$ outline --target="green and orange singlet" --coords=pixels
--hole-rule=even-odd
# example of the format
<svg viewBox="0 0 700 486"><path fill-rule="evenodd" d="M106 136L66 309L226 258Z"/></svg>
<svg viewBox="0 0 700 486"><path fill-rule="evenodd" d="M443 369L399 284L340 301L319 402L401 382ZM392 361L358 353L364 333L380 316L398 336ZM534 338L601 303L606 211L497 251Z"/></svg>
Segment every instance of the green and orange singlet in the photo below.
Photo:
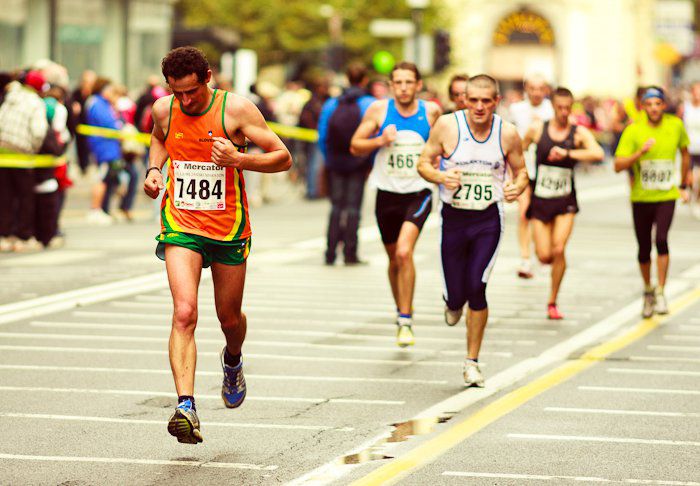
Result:
<svg viewBox="0 0 700 486"><path fill-rule="evenodd" d="M183 110L178 100L173 96L171 100L169 125L165 138L165 147L171 160L168 170L166 189L161 206L161 230L163 234L179 232L198 235L220 241L230 241L251 237L248 213L248 206L243 175L240 169L219 166L210 160L214 137L222 137L230 139L224 127L224 115L227 92L214 90L211 102L202 113L190 114Z"/></svg>

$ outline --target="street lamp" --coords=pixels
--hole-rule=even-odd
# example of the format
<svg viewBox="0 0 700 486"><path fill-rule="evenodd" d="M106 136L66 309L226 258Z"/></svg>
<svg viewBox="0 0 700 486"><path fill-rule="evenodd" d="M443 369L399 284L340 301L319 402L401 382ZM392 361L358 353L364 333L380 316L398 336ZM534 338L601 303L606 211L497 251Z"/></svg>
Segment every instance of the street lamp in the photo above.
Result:
<svg viewBox="0 0 700 486"><path fill-rule="evenodd" d="M430 0L406 0L407 5L411 10L412 20L414 24L414 36L413 40L414 48L414 62L420 69L420 37L422 32L423 16L424 10L429 6Z"/></svg>

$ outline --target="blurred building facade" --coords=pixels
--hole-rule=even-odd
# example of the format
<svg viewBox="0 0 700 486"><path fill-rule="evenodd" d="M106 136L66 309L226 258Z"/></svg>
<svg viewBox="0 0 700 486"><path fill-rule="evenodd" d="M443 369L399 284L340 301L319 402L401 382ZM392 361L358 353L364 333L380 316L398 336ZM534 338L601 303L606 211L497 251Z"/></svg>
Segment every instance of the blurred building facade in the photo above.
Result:
<svg viewBox="0 0 700 486"><path fill-rule="evenodd" d="M132 87L141 86L148 74L159 73L160 58L170 49L174 0L1 0L0 16L0 70L8 70L30 65L40 59L51 59L66 66L73 84L83 70L89 69Z"/></svg>
<svg viewBox="0 0 700 486"><path fill-rule="evenodd" d="M519 85L528 74L542 74L553 83L567 86L578 94L622 97L634 92L637 85L662 84L668 80L671 68L693 45L693 0L444 0L453 10L464 14L454 16L452 28L452 65L471 74L485 72L505 81L506 85ZM660 39L666 32L671 39Z"/></svg>

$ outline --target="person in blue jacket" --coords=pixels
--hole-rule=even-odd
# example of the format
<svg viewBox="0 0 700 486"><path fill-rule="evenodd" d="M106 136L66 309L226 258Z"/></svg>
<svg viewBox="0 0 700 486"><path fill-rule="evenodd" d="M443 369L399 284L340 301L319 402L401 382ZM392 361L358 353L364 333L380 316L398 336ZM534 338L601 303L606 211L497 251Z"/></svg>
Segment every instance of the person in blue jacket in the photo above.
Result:
<svg viewBox="0 0 700 486"><path fill-rule="evenodd" d="M357 234L366 176L370 167L370 158L365 156L353 156L350 152L350 141L366 110L375 99L365 91L368 82L367 69L363 64L351 64L345 72L350 85L340 96L327 100L322 107L318 126L319 138L318 145L324 157L326 169L329 177L329 193L332 205L328 228L325 261L327 265L334 265L338 244L343 243L344 261L346 265L355 265L363 263L357 255L358 241Z"/></svg>

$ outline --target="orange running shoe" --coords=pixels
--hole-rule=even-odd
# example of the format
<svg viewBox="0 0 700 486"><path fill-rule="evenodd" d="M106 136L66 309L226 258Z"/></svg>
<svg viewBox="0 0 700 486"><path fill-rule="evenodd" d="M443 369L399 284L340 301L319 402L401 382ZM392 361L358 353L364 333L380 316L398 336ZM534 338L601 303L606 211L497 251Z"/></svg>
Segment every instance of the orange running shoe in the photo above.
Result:
<svg viewBox="0 0 700 486"><path fill-rule="evenodd" d="M552 303L548 304L547 315L548 313L548 319L553 320L560 320L564 318L564 316L560 313L556 304L557 303Z"/></svg>

